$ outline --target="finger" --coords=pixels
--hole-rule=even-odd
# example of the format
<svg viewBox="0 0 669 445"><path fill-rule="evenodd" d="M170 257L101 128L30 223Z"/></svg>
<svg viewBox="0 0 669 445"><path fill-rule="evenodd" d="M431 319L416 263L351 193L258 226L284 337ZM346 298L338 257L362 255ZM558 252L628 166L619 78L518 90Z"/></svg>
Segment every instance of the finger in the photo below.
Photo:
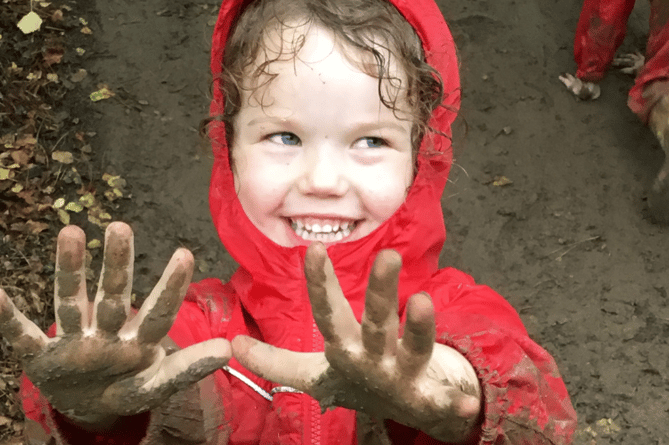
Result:
<svg viewBox="0 0 669 445"><path fill-rule="evenodd" d="M427 364L433 352L436 333L434 308L430 297L425 293L420 293L412 296L407 305L407 316L404 331L397 354L398 367L401 373L408 377L412 377L418 374Z"/></svg>
<svg viewBox="0 0 669 445"><path fill-rule="evenodd" d="M14 305L3 289L0 288L0 334L9 341L18 357L22 360L26 359L42 350L49 340L47 336L33 323L24 316Z"/></svg>
<svg viewBox="0 0 669 445"><path fill-rule="evenodd" d="M81 228L70 225L62 229L58 236L57 245L54 306L57 335L61 335L65 333L77 333L88 327L89 323L88 309L89 305L86 289L85 264L85 234Z"/></svg>
<svg viewBox="0 0 669 445"><path fill-rule="evenodd" d="M117 333L126 321L130 307L130 303L134 258L134 239L132 229L127 224L120 222L113 222L107 228L105 234L104 256L100 279L94 305L94 328L113 334Z"/></svg>
<svg viewBox="0 0 669 445"><path fill-rule="evenodd" d="M265 379L285 386L289 386L306 393L312 393L316 381L327 369L329 365L323 353L301 353L275 347L247 336L239 335L232 340L233 356L248 370Z"/></svg>
<svg viewBox="0 0 669 445"><path fill-rule="evenodd" d="M149 368L132 378L115 383L109 386L103 395L104 401L117 415L128 415L143 411L141 408L148 406L157 406L173 394L187 387L226 365L231 357L232 353L230 342L222 338L216 338L192 345L167 356L154 367Z"/></svg>
<svg viewBox="0 0 669 445"><path fill-rule="evenodd" d="M188 288L192 277L194 261L192 253L184 247L174 253L161 278L143 304L136 316L119 331L119 337L128 339L136 336L140 343L157 343L166 336L172 325Z"/></svg>
<svg viewBox="0 0 669 445"><path fill-rule="evenodd" d="M343 347L344 343L351 340L356 341L359 337L360 328L351 308L342 291L325 247L321 242L315 242L309 246L306 253L304 266L308 292L315 321L327 344L332 347Z"/></svg>
<svg viewBox="0 0 669 445"><path fill-rule="evenodd" d="M377 255L370 274L365 301L365 308L362 319L362 343L368 353L378 357L386 352L394 355L396 351L399 322L398 315L398 283L401 266L401 256L393 250L384 250Z"/></svg>

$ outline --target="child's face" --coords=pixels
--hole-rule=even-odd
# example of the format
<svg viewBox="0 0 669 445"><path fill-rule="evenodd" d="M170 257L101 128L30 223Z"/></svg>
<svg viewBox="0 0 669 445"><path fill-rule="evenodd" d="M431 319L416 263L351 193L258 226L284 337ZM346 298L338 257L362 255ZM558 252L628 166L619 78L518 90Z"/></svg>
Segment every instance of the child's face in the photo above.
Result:
<svg viewBox="0 0 669 445"><path fill-rule="evenodd" d="M243 209L255 226L277 244L289 247L308 244L312 241L330 243L356 240L369 234L390 217L403 202L413 177L411 133L412 121L399 117L380 101L377 78L364 73L342 55L331 34L318 26L307 32L304 46L294 59L271 62L269 70L279 75L251 96L247 91L243 98L243 105L234 123L234 139L232 150L235 186ZM272 43L279 45L277 37Z"/></svg>

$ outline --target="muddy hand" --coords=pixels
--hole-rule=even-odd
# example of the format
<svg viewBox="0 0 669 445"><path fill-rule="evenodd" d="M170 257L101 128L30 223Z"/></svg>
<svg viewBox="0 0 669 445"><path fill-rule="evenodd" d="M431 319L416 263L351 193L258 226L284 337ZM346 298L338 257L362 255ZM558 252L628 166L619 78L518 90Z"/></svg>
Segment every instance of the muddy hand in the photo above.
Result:
<svg viewBox="0 0 669 445"><path fill-rule="evenodd" d="M600 96L601 92L599 85L589 82L582 81L582 80L569 73L565 73L559 76L559 79L572 94L582 100L595 100Z"/></svg>
<svg viewBox="0 0 669 445"><path fill-rule="evenodd" d="M644 55L637 51L638 52L625 54L615 57L611 65L618 68L620 72L630 75L635 76L639 74L645 63L645 59Z"/></svg>
<svg viewBox="0 0 669 445"><path fill-rule="evenodd" d="M173 255L162 277L134 318L130 310L130 302L134 255L132 230L124 223L111 223L106 231L104 259L97 293L93 303L88 302L85 279L85 234L77 226L66 226L58 236L54 303L58 336L49 338L13 306L7 295L0 288L0 332L13 346L29 378L57 410L83 425L93 428L106 426L122 415L131 415L154 408L175 392L199 380L227 363L231 354L230 344L224 339L210 340L167 355L161 343L172 325L192 276L193 256L187 249L180 249Z"/></svg>
<svg viewBox="0 0 669 445"><path fill-rule="evenodd" d="M314 318L325 340L325 353L299 353L280 349L241 335L233 340L233 354L244 366L265 378L306 392L318 400L323 408L340 406L364 412L378 419L392 419L425 432L436 438L450 442L461 441L476 427L480 408L480 389L474 370L466 359L450 348L435 343L434 311L430 297L423 293L414 295L407 305L407 318L403 336L398 338L399 327L397 286L401 260L397 252L387 250L378 254L370 275L362 324L358 323L341 289L323 243L313 243L306 252L305 272Z"/></svg>

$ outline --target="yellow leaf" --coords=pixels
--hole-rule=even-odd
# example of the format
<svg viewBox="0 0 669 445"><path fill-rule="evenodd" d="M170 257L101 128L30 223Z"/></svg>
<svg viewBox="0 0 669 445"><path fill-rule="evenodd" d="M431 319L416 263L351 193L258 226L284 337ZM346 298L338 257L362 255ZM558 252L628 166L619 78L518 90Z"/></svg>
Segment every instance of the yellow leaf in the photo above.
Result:
<svg viewBox="0 0 669 445"><path fill-rule="evenodd" d="M78 213L82 211L84 207L81 204L73 202L69 202L65 207L66 210Z"/></svg>
<svg viewBox="0 0 669 445"><path fill-rule="evenodd" d="M123 187L126 185L126 181L122 178L120 176L116 176L106 173L104 173L102 177L103 180L111 187Z"/></svg>
<svg viewBox="0 0 669 445"><path fill-rule="evenodd" d="M80 56L84 55L86 51L86 50L80 47L77 47L75 50L76 53Z"/></svg>
<svg viewBox="0 0 669 445"><path fill-rule="evenodd" d="M21 184L17 183L11 189L11 191L15 193L19 193L22 189L23 191L23 186Z"/></svg>
<svg viewBox="0 0 669 445"><path fill-rule="evenodd" d="M40 29L42 23L42 19L33 10L21 18L21 19L17 24L18 28L25 34L29 34L36 31Z"/></svg>
<svg viewBox="0 0 669 445"><path fill-rule="evenodd" d="M53 208L58 209L62 208L65 204L65 199L63 198L57 198L53 204Z"/></svg>
<svg viewBox="0 0 669 445"><path fill-rule="evenodd" d="M114 92L110 90L107 86L105 86L100 89L90 94L90 100L94 102L95 102L113 97L115 94Z"/></svg>
<svg viewBox="0 0 669 445"><path fill-rule="evenodd" d="M92 30L87 26L85 26L79 31L83 34L90 35L92 34Z"/></svg>
<svg viewBox="0 0 669 445"><path fill-rule="evenodd" d="M12 173L11 170L4 168L0 168L0 180L5 180L11 178L9 177L14 175L9 175Z"/></svg>
<svg viewBox="0 0 669 445"><path fill-rule="evenodd" d="M512 184L513 182L508 178L504 176L498 176L500 177L496 177L492 184L494 185L492 186L500 187Z"/></svg>
<svg viewBox="0 0 669 445"><path fill-rule="evenodd" d="M65 225L69 225L70 221L70 217L68 213L65 210L61 209L57 209L58 215L61 222Z"/></svg>
<svg viewBox="0 0 669 445"><path fill-rule="evenodd" d="M97 239L93 239L87 243L87 248L90 249L95 249L101 247L102 245L101 241Z"/></svg>
<svg viewBox="0 0 669 445"><path fill-rule="evenodd" d="M46 76L48 81L53 82L57 82L58 80L58 75L54 73L48 73Z"/></svg>
<svg viewBox="0 0 669 445"><path fill-rule="evenodd" d="M86 207L92 207L95 203L95 198L93 194L91 193L85 193L87 194L83 195L79 198L79 202Z"/></svg>
<svg viewBox="0 0 669 445"><path fill-rule="evenodd" d="M73 156L71 152L61 151L54 151L52 154L52 159L56 161L60 162L64 164L69 164L73 163Z"/></svg>
<svg viewBox="0 0 669 445"><path fill-rule="evenodd" d="M79 20L79 21L82 25L86 26L88 25L88 21L84 18L80 17Z"/></svg>

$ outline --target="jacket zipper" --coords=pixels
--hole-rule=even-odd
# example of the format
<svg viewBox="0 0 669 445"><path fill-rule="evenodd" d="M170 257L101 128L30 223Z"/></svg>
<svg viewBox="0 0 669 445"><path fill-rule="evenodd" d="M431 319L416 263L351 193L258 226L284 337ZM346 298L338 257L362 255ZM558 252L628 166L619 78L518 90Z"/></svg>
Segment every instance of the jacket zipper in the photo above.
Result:
<svg viewBox="0 0 669 445"><path fill-rule="evenodd" d="M311 445L321 445L321 411L319 402L312 398L311 403ZM315 321L314 320L312 327L312 351L322 351L324 346L323 341Z"/></svg>

